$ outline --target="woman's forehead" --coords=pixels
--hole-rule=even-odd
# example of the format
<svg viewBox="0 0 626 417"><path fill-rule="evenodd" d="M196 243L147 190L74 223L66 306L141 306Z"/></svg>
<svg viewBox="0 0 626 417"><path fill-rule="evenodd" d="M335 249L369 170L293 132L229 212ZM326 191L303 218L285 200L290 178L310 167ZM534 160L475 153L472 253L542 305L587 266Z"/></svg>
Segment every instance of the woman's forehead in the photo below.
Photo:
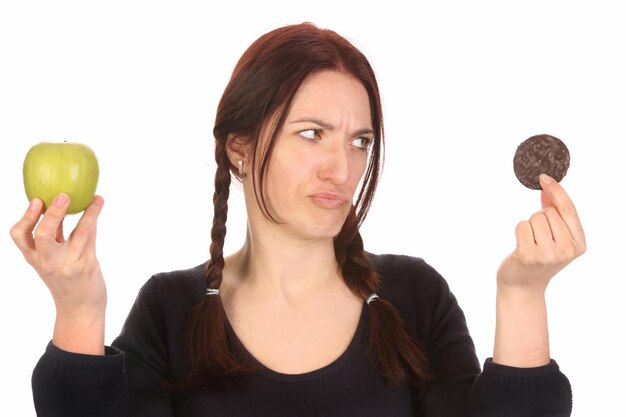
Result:
<svg viewBox="0 0 626 417"><path fill-rule="evenodd" d="M295 96L287 115L288 120L311 118L319 119L331 124L337 124L339 118L347 118L359 124L371 124L371 109L367 92L361 82L351 75L344 72L326 70L311 75L302 83Z"/></svg>

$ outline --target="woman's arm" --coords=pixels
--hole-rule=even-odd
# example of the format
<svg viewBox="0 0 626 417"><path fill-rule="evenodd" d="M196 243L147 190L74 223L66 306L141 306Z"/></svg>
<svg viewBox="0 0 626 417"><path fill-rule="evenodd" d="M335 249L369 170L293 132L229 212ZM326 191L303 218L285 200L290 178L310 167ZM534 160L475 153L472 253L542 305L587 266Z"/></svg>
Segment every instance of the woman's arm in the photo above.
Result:
<svg viewBox="0 0 626 417"><path fill-rule="evenodd" d="M503 262L498 271L497 279L496 326L493 361L499 364L523 368L528 368L546 365L550 362L549 342L545 296L547 286L553 276L586 250L585 235L573 203L559 183L546 175L542 175L540 183L543 189L541 193L542 210L532 215L528 221L520 222L516 229L517 248Z"/></svg>
<svg viewBox="0 0 626 417"><path fill-rule="evenodd" d="M50 291L56 307L56 318L52 342L59 348L70 352L99 355L104 355L104 326L107 295L105 283L95 254L97 220L105 201L97 195L83 214L76 227L66 240L63 234L63 219L70 202L69 196L65 194L58 194L42 216L43 202L38 199L33 199L24 215L11 229L11 236L27 261L36 271Z"/></svg>

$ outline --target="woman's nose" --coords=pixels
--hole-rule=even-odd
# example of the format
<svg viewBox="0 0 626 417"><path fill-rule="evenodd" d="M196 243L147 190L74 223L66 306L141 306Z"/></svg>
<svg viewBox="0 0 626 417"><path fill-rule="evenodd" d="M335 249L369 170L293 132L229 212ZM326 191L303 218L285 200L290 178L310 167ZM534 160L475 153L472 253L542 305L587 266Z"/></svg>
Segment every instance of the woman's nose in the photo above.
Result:
<svg viewBox="0 0 626 417"><path fill-rule="evenodd" d="M328 147L327 151L324 154L320 166L318 177L324 181L330 181L335 184L343 184L347 183L350 177L350 171L348 150L344 143L334 143Z"/></svg>

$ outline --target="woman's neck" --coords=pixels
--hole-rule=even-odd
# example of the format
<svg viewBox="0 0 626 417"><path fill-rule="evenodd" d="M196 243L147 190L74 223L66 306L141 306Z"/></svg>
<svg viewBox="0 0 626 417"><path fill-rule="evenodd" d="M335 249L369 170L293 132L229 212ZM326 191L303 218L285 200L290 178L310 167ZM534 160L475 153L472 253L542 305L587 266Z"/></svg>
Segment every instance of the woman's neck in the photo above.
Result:
<svg viewBox="0 0 626 417"><path fill-rule="evenodd" d="M292 303L315 294L322 290L344 285L336 262L332 238L303 240L274 233L253 233L249 227L244 245L239 251L225 258L224 276L228 287L236 286L238 290L244 288L249 291L253 291L256 295Z"/></svg>

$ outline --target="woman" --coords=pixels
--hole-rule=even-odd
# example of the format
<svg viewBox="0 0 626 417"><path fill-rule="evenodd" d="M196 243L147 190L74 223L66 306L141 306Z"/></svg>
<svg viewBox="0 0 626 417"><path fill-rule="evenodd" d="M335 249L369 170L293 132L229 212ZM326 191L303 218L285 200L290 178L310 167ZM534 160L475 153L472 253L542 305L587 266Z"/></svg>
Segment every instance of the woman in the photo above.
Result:
<svg viewBox="0 0 626 417"><path fill-rule="evenodd" d="M216 145L215 208L209 261L194 268L155 275L142 287L121 334L110 347L104 345L105 284L95 255L96 222L104 201L97 195L68 239L64 240L61 224L69 199L61 193L40 220L43 203L35 199L10 234L51 291L57 310L54 336L32 375L35 404L40 416L203 416L568 416L572 409L569 383L549 354L544 292L551 277L585 250L585 238L573 204L559 184L543 175L542 209L516 227L517 247L498 269L497 320L494 353L480 368L462 312L443 278L420 258L366 253L358 230L372 201L380 172L383 126L379 93L373 71L364 56L345 39L331 31L303 24L280 28L263 35L241 56L219 105L214 130ZM228 257L223 255L229 188L232 176L243 185L248 217L248 234L242 249Z"/></svg>

